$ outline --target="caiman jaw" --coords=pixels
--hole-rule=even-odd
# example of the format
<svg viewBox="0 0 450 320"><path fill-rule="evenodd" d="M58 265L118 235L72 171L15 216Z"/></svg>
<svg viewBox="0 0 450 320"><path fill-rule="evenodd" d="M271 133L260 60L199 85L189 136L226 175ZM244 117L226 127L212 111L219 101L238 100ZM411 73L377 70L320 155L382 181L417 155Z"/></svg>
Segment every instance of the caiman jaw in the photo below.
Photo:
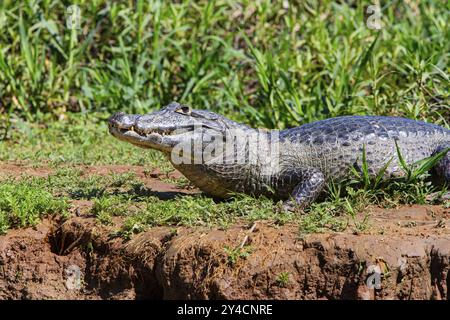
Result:
<svg viewBox="0 0 450 320"><path fill-rule="evenodd" d="M112 135L119 139L143 148L150 148L165 152L169 152L180 143L191 143L195 141L199 143L203 142L203 135L207 132L209 136L223 135L227 128L221 117L211 112L191 109L187 107L174 102L158 111L143 115L131 115L119 112L110 117L109 122L109 130Z"/></svg>
<svg viewBox="0 0 450 320"><path fill-rule="evenodd" d="M121 140L126 141L143 148L151 148L163 151L170 151L175 141L173 137L180 135L180 133L168 129L164 130L157 128L148 129L144 131L138 128L137 123L140 117L139 115L127 115L121 112L113 115L109 120L109 130L112 135Z"/></svg>

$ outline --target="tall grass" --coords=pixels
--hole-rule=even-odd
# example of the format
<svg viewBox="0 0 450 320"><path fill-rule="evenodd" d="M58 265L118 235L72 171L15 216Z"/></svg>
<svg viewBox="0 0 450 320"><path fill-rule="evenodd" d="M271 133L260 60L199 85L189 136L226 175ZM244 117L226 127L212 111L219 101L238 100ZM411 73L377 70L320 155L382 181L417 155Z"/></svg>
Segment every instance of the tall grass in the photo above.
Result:
<svg viewBox="0 0 450 320"><path fill-rule="evenodd" d="M298 3L283 1L197 1L89 0L72 1L40 0L19 1L3 0L0 4L0 115L3 132L18 118L34 121L60 117L69 111L88 113L94 111L147 112L175 100L200 108L210 109L257 126L283 128L323 118L345 114L391 114L431 120L447 126L450 117L449 104L449 11L445 1L389 1L382 7L383 27L382 31L370 30L365 23L365 8L371 1L302 1ZM66 27L67 5L74 3L81 8L81 30L71 30Z"/></svg>

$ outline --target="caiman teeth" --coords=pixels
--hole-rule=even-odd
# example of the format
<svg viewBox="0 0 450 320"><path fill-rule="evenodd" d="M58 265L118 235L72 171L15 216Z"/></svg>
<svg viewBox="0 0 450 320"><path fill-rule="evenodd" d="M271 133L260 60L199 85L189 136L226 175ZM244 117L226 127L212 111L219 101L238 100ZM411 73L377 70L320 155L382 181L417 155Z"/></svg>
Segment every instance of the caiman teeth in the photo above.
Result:
<svg viewBox="0 0 450 320"><path fill-rule="evenodd" d="M152 131L144 134L147 136L147 137L151 135L152 134L157 134L162 136L171 135L172 135L172 132L164 131Z"/></svg>
<svg viewBox="0 0 450 320"><path fill-rule="evenodd" d="M153 134L157 134L163 136L170 135L174 134L170 131L164 131L156 130L148 132L144 132L140 130L139 130L134 126L132 126L128 128L122 128L119 126L113 126L114 128L120 132L120 133L125 134L128 132L134 132L138 134L139 135L148 137Z"/></svg>
<svg viewBox="0 0 450 320"><path fill-rule="evenodd" d="M146 134L147 137L153 134L163 135L163 133L161 132L156 131L152 131L147 133Z"/></svg>
<svg viewBox="0 0 450 320"><path fill-rule="evenodd" d="M163 136L171 135L175 134L171 131L162 131L156 130L148 132L144 132L139 130L134 126L132 126L128 128L121 128L118 126L116 127L114 127L118 130L123 134L125 134L127 132L134 132L142 136L144 136L148 137L153 134L157 134Z"/></svg>

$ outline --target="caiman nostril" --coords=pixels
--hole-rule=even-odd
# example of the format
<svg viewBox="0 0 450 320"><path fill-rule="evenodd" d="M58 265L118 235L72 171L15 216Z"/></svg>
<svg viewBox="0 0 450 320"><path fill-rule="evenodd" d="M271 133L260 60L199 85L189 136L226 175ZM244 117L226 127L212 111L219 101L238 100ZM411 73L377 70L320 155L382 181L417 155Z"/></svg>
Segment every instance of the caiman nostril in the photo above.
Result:
<svg viewBox="0 0 450 320"><path fill-rule="evenodd" d="M139 115L132 115L126 114L123 112L118 112L113 115L109 118L109 122L110 126L114 126L121 129L128 129L136 125L136 121L139 117Z"/></svg>
<svg viewBox="0 0 450 320"><path fill-rule="evenodd" d="M124 112L118 112L114 114L108 119L108 123L111 125L118 125L125 114Z"/></svg>

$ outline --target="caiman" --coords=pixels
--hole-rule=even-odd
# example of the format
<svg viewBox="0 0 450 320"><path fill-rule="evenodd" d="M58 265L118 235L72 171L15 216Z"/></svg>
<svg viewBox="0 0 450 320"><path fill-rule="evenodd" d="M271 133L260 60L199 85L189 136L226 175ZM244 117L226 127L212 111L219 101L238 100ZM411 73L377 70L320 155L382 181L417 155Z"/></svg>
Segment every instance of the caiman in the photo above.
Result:
<svg viewBox="0 0 450 320"><path fill-rule="evenodd" d="M377 116L342 116L318 121L285 130L265 130L255 129L207 110L199 110L174 102L159 110L146 115L132 115L119 112L109 118L109 132L117 138L143 148L155 149L163 152L176 168L195 185L208 194L220 198L229 197L236 193L243 193L257 196L262 195L284 201L284 209L291 211L308 207L322 192L329 181L339 182L353 174L355 169L361 172L364 168L373 178L381 172L387 180L405 175L404 163L410 166L421 160L438 155L439 160L431 170L431 174L439 183L450 184L450 130L434 124L399 117Z"/></svg>

